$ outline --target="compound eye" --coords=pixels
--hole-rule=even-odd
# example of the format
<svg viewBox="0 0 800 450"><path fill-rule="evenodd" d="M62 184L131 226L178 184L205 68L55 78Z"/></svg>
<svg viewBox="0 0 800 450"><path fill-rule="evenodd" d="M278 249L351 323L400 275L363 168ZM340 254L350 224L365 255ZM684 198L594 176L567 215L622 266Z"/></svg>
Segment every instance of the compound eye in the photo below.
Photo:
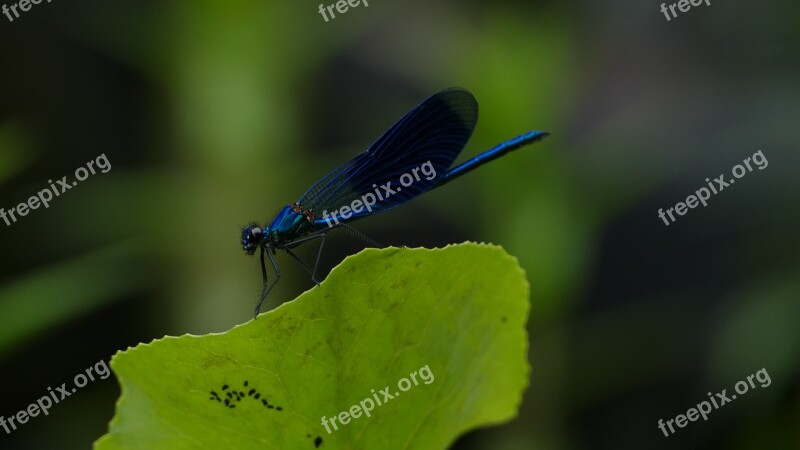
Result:
<svg viewBox="0 0 800 450"><path fill-rule="evenodd" d="M259 238L261 237L263 233L261 229L257 227L256 227L252 229L250 233L251 237L255 238Z"/></svg>

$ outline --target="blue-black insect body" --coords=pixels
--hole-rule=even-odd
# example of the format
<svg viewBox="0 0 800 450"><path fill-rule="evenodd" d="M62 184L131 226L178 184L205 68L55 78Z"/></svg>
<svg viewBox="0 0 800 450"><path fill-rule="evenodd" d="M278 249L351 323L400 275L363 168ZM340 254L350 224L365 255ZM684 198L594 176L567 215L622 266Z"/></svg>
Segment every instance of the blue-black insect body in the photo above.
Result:
<svg viewBox="0 0 800 450"><path fill-rule="evenodd" d="M509 152L542 139L550 133L539 131L531 131L502 143L455 167L450 167L470 138L477 122L478 108L477 102L471 93L461 88L448 88L433 95L407 113L366 150L327 174L308 189L298 201L284 207L267 227L253 225L243 228L241 238L244 251L250 256L260 249L263 288L255 311L256 316L265 299L280 278L280 271L274 259L277 250L284 250L310 273L314 282L320 283L315 274L327 233L334 228L345 227L358 234L347 223L401 205L423 193L443 185ZM313 269L304 263L292 250L303 243L319 239L321 243ZM266 254L276 274L275 281L269 285L264 255Z"/></svg>

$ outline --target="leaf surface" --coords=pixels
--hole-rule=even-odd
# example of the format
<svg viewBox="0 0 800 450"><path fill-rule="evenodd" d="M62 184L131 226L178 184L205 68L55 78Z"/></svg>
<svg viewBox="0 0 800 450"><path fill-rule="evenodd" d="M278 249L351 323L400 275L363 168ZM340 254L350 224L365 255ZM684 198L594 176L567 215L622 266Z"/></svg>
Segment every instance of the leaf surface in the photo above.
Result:
<svg viewBox="0 0 800 450"><path fill-rule="evenodd" d="M516 260L498 246L468 243L437 249L368 249L343 261L322 284L288 303L224 333L199 336L166 337L116 354L111 363L123 391L108 433L95 443L96 450L129 449L432 449L446 449L461 434L476 427L508 421L516 415L528 378L527 347L528 283Z"/></svg>

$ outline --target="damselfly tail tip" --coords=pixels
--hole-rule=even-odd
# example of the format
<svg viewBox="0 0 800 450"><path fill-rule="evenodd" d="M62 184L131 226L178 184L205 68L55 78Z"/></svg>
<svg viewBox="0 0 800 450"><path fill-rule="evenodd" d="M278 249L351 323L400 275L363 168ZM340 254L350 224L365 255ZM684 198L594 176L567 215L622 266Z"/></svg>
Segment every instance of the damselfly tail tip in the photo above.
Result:
<svg viewBox="0 0 800 450"><path fill-rule="evenodd" d="M535 131L531 131L523 135L523 140L527 143L534 143L539 141L549 136L551 132L545 131L541 131L537 130Z"/></svg>

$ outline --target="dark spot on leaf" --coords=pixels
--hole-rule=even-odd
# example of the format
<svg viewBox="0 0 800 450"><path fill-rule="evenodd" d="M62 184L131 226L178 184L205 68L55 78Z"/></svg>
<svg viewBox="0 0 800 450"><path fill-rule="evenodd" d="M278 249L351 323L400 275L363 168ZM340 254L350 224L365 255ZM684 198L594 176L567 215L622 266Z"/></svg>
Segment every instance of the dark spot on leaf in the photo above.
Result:
<svg viewBox="0 0 800 450"><path fill-rule="evenodd" d="M228 405L229 407L230 403L229 399L225 399L225 402L224 402L227 407Z"/></svg>
<svg viewBox="0 0 800 450"><path fill-rule="evenodd" d="M256 393L254 396L254 397L256 400L260 398L260 393Z"/></svg>
<svg viewBox="0 0 800 450"><path fill-rule="evenodd" d="M314 441L315 447L316 448L318 448L322 443L322 438L319 436L317 436Z"/></svg>
<svg viewBox="0 0 800 450"><path fill-rule="evenodd" d="M248 381L246 380L245 379L244 383L243 383L246 388L248 385Z"/></svg>
<svg viewBox="0 0 800 450"><path fill-rule="evenodd" d="M502 322L505 322L503 323L507 322L507 318L505 316L503 317L502 318Z"/></svg>
<svg viewBox="0 0 800 450"><path fill-rule="evenodd" d="M229 408L231 408L231 409L236 407L234 406L236 405L230 405Z"/></svg>
<svg viewBox="0 0 800 450"><path fill-rule="evenodd" d="M269 404L266 406L270 409L273 409L274 407L273 405Z"/></svg>
<svg viewBox="0 0 800 450"><path fill-rule="evenodd" d="M252 396L255 392L255 389L251 389L248 393L248 396Z"/></svg>
<svg viewBox="0 0 800 450"><path fill-rule="evenodd" d="M282 411L282 407L278 406L275 408L277 411Z"/></svg>
<svg viewBox="0 0 800 450"><path fill-rule="evenodd" d="M263 405L267 406L266 405L269 403L265 400L267 399L262 399L262 401Z"/></svg>
<svg viewBox="0 0 800 450"><path fill-rule="evenodd" d="M227 384L226 384L222 386L221 390L227 390L228 386Z"/></svg>

